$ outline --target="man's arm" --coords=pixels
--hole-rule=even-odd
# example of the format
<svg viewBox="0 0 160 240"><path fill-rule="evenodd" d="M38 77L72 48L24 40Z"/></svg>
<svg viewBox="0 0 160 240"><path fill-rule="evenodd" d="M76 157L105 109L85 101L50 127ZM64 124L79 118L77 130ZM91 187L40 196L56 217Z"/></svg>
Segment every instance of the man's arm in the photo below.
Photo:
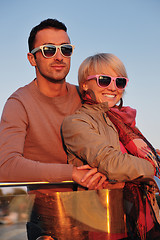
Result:
<svg viewBox="0 0 160 240"><path fill-rule="evenodd" d="M67 164L49 163L43 163L39 161L29 159L24 157L24 153L23 152L25 140L27 136L27 132L29 128L29 122L27 114L24 107L21 102L15 99L10 99L5 105L1 120L0 127L0 182L35 182L39 181L52 182L57 182L73 180L80 184L86 187L88 182L87 180L82 184L81 179L89 170L78 170L71 165Z"/></svg>
<svg viewBox="0 0 160 240"><path fill-rule="evenodd" d="M23 153L24 149L24 145L27 134L29 123L27 114L23 106L19 101L14 99L10 99L5 105L1 120L0 127L0 181L5 182L9 181L13 182L17 182L22 181L22 182L29 181L36 181L59 182L65 180L72 180L72 166L65 164L61 164L43 163L38 161L25 158Z"/></svg>

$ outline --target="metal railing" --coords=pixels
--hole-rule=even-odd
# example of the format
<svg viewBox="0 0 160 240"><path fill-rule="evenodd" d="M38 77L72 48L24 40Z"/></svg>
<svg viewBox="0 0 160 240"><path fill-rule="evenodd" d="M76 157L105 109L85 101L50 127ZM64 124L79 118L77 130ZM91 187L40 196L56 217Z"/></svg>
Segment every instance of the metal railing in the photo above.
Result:
<svg viewBox="0 0 160 240"><path fill-rule="evenodd" d="M57 183L39 182L21 182L17 183L13 182L4 183L0 183L0 240L27 240L27 234L26 225L28 221L30 221L31 214L35 206L38 210L38 214L42 217L41 227L47 229L48 235L55 239L62 240L68 240L73 239L78 240L98 239L105 239L106 235L111 240L113 235L118 235L125 237L127 233L126 226L126 216L123 209L123 188L118 188L98 190L55 192L50 189L56 185L60 188L68 184L73 185L74 181L65 181ZM24 187L38 187L39 189L37 194L34 190L30 192L30 194L23 190ZM158 191L160 188L160 181L156 176L154 180ZM5 188L12 189L12 192L3 192ZM48 190L43 191L48 187Z"/></svg>

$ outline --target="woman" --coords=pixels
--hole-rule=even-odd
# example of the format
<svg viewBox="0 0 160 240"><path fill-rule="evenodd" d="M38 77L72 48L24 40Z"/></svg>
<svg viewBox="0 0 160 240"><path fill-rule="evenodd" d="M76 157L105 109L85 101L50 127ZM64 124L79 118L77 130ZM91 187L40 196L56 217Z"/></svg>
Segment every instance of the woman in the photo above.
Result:
<svg viewBox="0 0 160 240"><path fill-rule="evenodd" d="M122 98L128 82L128 77L124 66L120 59L112 54L103 53L105 54L99 54L86 58L80 66L78 75L79 87L84 103L80 109L73 115L67 117L64 121L62 126L62 130L68 156L68 162L78 166L83 165L88 163L92 168L97 168L100 173L105 175L109 181L124 182L142 178L150 178L159 173L159 156L153 147L135 126L136 111L128 107L122 107L123 103ZM132 201L133 205L133 215L130 210L127 216L130 235L130 239L153 239L153 231L155 235L160 233L155 226L158 225L158 216L153 219L150 213L150 209L149 205L155 194L146 195L147 201L144 202L144 195L146 192L139 184L131 183L126 183L124 189L124 198L128 201ZM158 209L157 204L154 202L154 208ZM149 236L152 232L152 238Z"/></svg>

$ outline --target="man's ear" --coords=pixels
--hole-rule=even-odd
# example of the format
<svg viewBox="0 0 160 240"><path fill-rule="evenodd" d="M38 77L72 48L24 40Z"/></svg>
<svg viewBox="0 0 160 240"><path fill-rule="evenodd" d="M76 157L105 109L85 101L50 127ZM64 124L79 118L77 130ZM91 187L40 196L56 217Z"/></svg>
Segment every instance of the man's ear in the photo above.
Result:
<svg viewBox="0 0 160 240"><path fill-rule="evenodd" d="M29 61L32 66L36 66L36 61L34 55L32 53L28 53L27 56L27 57Z"/></svg>

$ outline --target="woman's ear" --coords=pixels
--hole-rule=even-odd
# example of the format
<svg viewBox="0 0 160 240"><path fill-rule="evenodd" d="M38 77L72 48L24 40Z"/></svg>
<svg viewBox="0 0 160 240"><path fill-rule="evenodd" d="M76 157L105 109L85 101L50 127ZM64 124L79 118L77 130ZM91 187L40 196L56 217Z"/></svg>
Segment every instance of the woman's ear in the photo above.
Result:
<svg viewBox="0 0 160 240"><path fill-rule="evenodd" d="M29 61L32 66L36 66L36 61L34 55L32 53L28 53L27 56L27 57Z"/></svg>
<svg viewBox="0 0 160 240"><path fill-rule="evenodd" d="M85 91L87 91L88 90L88 86L86 82L85 81L82 85L82 89Z"/></svg>

